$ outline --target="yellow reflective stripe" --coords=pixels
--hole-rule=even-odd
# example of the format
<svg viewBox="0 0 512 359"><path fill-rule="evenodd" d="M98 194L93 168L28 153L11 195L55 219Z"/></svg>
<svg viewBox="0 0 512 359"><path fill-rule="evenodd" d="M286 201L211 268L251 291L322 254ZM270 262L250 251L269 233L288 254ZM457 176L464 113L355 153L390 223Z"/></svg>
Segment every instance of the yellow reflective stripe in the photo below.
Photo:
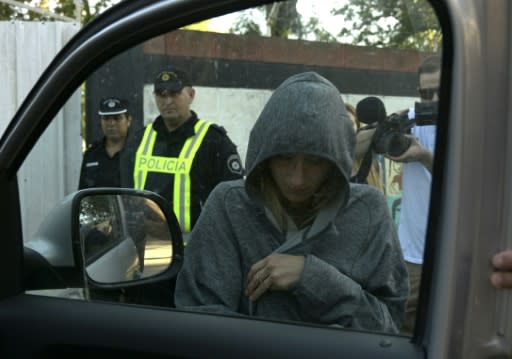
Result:
<svg viewBox="0 0 512 359"><path fill-rule="evenodd" d="M186 142L184 148L180 154L180 157L189 158L193 159L203 140L206 135L208 129L211 124L211 122L204 121L199 119L195 126L195 132L196 132L195 136L187 140L189 145L187 149L187 144ZM190 143L188 140L192 140Z"/></svg>
<svg viewBox="0 0 512 359"><path fill-rule="evenodd" d="M134 171L134 189L144 189L145 184L147 177L147 168L142 166L141 165L141 161L144 161L144 158L148 157L148 153L151 154L153 150L154 145L156 141L156 130L155 132L151 123L146 128L144 133L143 138L137 150L136 155Z"/></svg>
<svg viewBox="0 0 512 359"><path fill-rule="evenodd" d="M183 232L190 232L191 228L191 187L190 172L184 173L175 176L173 194L174 195L173 208L180 224ZM180 153L179 158L188 162L190 162L191 166L195 156L204 138L211 123L203 120L198 120L194 127L195 135L187 139Z"/></svg>

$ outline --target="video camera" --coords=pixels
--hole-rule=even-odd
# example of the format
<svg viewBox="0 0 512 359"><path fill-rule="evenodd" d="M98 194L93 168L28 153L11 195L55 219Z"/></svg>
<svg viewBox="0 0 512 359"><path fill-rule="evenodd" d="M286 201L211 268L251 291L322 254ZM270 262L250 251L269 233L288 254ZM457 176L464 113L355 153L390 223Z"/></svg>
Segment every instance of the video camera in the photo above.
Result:
<svg viewBox="0 0 512 359"><path fill-rule="evenodd" d="M438 102L429 102L427 103L415 102L414 117L410 118L409 110L404 111L387 116L384 104L378 97L367 97L359 102L356 107L356 113L359 121L368 125L362 128L363 130L375 128L375 132L372 138L372 150L380 155L386 153L395 157L399 156L405 152L411 145L411 140L404 134L408 134L413 126L435 125L437 121L438 111Z"/></svg>

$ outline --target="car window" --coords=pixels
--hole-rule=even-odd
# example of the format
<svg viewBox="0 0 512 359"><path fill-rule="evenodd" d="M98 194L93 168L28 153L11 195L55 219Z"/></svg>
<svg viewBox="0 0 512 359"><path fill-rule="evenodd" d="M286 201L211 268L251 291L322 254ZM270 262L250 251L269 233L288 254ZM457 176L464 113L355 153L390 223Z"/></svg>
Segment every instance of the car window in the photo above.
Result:
<svg viewBox="0 0 512 359"><path fill-rule="evenodd" d="M125 186L124 181L108 182L119 176L128 176L133 187L137 187L138 176L133 172L123 175L119 163L126 160L122 144L110 152L105 149L105 137L120 138L125 146L138 140L137 152L142 136L152 136L143 129L150 125L158 130L156 121L164 111L179 113L178 105L164 105L188 101L193 112L220 136L228 136L236 150L226 149L225 169L219 169L210 157L203 165L202 177L212 178L224 170L226 180L241 178L245 173L250 132L264 107L276 89L289 77L303 72L315 72L331 82L338 90L347 114L353 116L357 139L350 178L352 182L376 187L384 196L399 246L409 275L400 277L413 292L419 289L430 194L431 172L436 141L437 102L440 94L442 33L434 11L427 1L403 0L388 4L352 0L325 2L295 0L274 3L206 20L150 39L116 56L94 71L68 101L41 138L18 173L22 201L21 205L24 241L30 241L50 208L60 202L64 196L81 188L113 186ZM84 227L100 227L114 233L124 233L123 224L111 220L121 218L118 204L100 196L82 204L91 209L81 221ZM165 160L161 154L150 157L155 173L169 173L192 162L202 147L191 144L188 151L193 154L188 160L177 153ZM368 263L354 263L343 275L351 278L351 284L363 289L379 277L379 265ZM182 226L186 241L190 231L206 202L202 188L188 191L200 197L197 206L191 205L189 227ZM123 237L110 237L110 246L84 248L87 265L120 242ZM402 157L411 146L419 146L425 155L409 159ZM176 193L155 182L154 191L165 197ZM355 266L376 268L359 279ZM426 73L419 74L418 70L426 59L434 59ZM410 335L415 321L411 320L401 334ZM169 203L182 225L180 214L175 201ZM408 310L414 314L417 299L410 299ZM398 315L404 322L415 316L408 312L407 320L405 311ZM35 194L43 191L46 201L35 200ZM169 65L185 71L186 75L168 69ZM335 319L326 319L322 324L338 324ZM48 160L58 167L58 172L46 165ZM183 95L183 87L193 88L193 92ZM371 255L363 252L360 257L370 261ZM403 196L406 192L415 199L406 201ZM327 256L323 261L330 263L338 260ZM371 262L386 262L384 258L373 258ZM368 301L381 301L370 293ZM167 145L172 146L174 139L169 135ZM80 178L86 170L89 177ZM371 233L373 228L360 229ZM405 303L407 294L400 299ZM134 151L131 160L136 160Z"/></svg>

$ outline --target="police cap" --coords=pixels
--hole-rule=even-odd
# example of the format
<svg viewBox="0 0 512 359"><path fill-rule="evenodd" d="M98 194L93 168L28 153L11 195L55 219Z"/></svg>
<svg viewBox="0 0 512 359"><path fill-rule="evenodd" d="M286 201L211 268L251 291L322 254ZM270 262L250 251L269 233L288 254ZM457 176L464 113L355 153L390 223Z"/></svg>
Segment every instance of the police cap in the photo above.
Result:
<svg viewBox="0 0 512 359"><path fill-rule="evenodd" d="M106 116L111 115L115 115L124 113L128 112L128 106L127 102L121 99L113 97L109 97L101 100L99 110L99 115Z"/></svg>
<svg viewBox="0 0 512 359"><path fill-rule="evenodd" d="M186 86L191 86L192 84L190 77L187 72L181 69L174 67L170 67L158 73L154 82L154 91L157 93L163 91L175 92L179 92Z"/></svg>

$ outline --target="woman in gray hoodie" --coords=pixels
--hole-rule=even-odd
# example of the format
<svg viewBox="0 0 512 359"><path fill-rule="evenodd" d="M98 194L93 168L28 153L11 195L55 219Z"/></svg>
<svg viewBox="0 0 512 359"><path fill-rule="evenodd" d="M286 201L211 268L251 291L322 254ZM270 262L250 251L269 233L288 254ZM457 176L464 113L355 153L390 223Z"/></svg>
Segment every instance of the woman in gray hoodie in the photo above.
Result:
<svg viewBox="0 0 512 359"><path fill-rule="evenodd" d="M338 91L332 83L315 73L309 72L292 76L280 85L272 95L251 131L246 159L247 179L221 183L210 195L186 247L184 265L178 277L175 295L176 307L228 314L249 315L272 319L301 321L378 331L399 332L408 291L407 274L395 228L382 193L368 185L349 184L355 140L355 134Z"/></svg>

